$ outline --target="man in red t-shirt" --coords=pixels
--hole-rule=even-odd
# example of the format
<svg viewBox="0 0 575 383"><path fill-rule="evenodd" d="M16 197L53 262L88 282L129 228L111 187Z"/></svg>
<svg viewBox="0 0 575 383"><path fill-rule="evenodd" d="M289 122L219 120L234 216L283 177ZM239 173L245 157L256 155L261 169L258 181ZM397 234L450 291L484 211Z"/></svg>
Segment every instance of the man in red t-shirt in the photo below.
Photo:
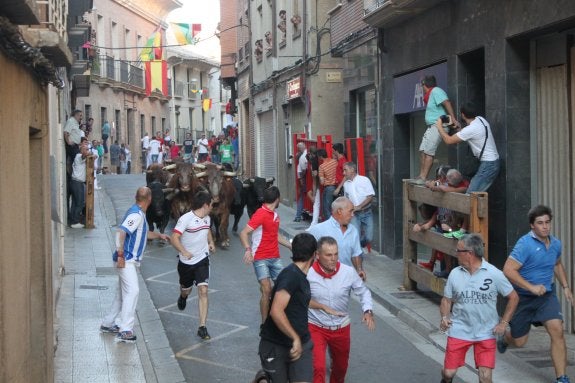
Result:
<svg viewBox="0 0 575 383"><path fill-rule="evenodd" d="M332 146L333 152L333 156L337 161L336 174L335 179L337 187L333 192L334 197L339 196L342 188L345 181L343 172L343 168L346 162L347 162L347 158L345 157L343 144L337 143Z"/></svg>
<svg viewBox="0 0 575 383"><path fill-rule="evenodd" d="M268 315L272 289L272 283L283 268L280 257L279 248L279 243L291 250L291 243L279 234L279 229L280 221L276 209L279 204L280 198L280 194L279 190L276 186L272 186L265 190L263 195L264 203L253 215L246 226L240 234L240 240L245 249L245 253L243 259L246 264L253 264L257 279L260 284L261 295L260 304L260 310L263 324ZM249 240L250 233L252 242L250 247Z"/></svg>

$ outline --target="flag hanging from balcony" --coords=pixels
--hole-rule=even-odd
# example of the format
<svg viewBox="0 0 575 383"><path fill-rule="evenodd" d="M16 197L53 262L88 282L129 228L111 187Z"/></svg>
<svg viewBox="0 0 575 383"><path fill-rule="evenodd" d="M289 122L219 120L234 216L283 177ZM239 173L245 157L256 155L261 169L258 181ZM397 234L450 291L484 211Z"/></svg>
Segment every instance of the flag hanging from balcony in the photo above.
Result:
<svg viewBox="0 0 575 383"><path fill-rule="evenodd" d="M195 45L199 41L196 36L201 30L201 24L174 23L170 23L172 31L175 37L178 44L185 45L190 44Z"/></svg>
<svg viewBox="0 0 575 383"><path fill-rule="evenodd" d="M164 96L168 96L167 69L167 62L163 60L146 61L145 64L146 92L147 97L154 91L160 91Z"/></svg>
<svg viewBox="0 0 575 383"><path fill-rule="evenodd" d="M211 98L207 98L202 100L203 111L206 112L211 109L212 104L212 100Z"/></svg>
<svg viewBox="0 0 575 383"><path fill-rule="evenodd" d="M140 54L140 59L145 62L145 61L156 60L161 60L163 52L162 49L162 38L161 29L158 27L152 34L148 39L145 46L142 50Z"/></svg>

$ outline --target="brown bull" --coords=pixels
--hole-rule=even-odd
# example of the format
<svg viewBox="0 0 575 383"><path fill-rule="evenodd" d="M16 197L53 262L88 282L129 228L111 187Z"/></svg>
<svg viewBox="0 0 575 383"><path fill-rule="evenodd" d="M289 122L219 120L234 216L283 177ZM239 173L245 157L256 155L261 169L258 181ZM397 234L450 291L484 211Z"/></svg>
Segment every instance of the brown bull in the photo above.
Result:
<svg viewBox="0 0 575 383"><path fill-rule="evenodd" d="M184 163L178 163L175 168L175 172L169 182L168 187L169 192L167 197L171 202L171 215L176 221L184 214L191 210L193 196L200 186L200 182L197 177L203 175L199 173L197 175L195 170L197 167L192 164Z"/></svg>
<svg viewBox="0 0 575 383"><path fill-rule="evenodd" d="M216 241L222 247L226 248L230 246L230 240L228 234L229 219L230 211L236 190L233 183L233 178L236 174L233 172L222 170L221 166L211 163L205 163L207 179L206 185L212 197L212 209L210 214L216 230Z"/></svg>

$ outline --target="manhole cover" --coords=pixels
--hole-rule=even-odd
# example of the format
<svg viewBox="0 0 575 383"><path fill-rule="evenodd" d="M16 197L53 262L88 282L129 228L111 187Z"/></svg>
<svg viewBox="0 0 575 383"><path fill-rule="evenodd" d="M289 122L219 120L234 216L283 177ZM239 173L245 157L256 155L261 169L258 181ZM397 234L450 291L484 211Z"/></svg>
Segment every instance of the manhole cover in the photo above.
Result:
<svg viewBox="0 0 575 383"><path fill-rule="evenodd" d="M102 290L106 290L109 288L106 286L88 285L80 285L79 289L85 289Z"/></svg>

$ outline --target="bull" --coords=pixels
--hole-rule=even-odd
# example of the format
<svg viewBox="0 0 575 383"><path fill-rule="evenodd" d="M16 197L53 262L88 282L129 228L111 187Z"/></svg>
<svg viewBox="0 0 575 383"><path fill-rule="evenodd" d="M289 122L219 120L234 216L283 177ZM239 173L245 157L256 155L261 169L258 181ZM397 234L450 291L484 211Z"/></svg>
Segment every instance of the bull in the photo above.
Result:
<svg viewBox="0 0 575 383"><path fill-rule="evenodd" d="M236 190L233 183L233 179L237 173L225 170L219 165L211 163L204 163L206 168L207 180L207 187L212 197L212 207L210 216L214 224L216 241L221 247L226 248L230 246L230 240L228 234L229 219L230 211Z"/></svg>
<svg viewBox="0 0 575 383"><path fill-rule="evenodd" d="M255 211L261 207L263 203L263 196L264 190L273 185L275 178L273 177L268 178L256 177L252 177L242 182L234 178L234 185L239 192L235 197L231 209L231 213L234 217L234 221L232 229L233 232L237 232L239 221L244 211L244 208L247 204L248 216L251 218Z"/></svg>
<svg viewBox="0 0 575 383"><path fill-rule="evenodd" d="M151 191L151 203L146 212L146 217L150 231L154 231L154 224L160 233L164 233L166 227L169 221L169 213L170 215L169 203L164 194L165 186L160 182L154 181L147 185Z"/></svg>
<svg viewBox="0 0 575 383"><path fill-rule="evenodd" d="M192 207L192 199L194 194L201 185L198 177L204 176L203 172L196 173L195 169L199 169L199 165L186 163L178 163L175 168L175 172L168 184L168 190L167 199L171 201L171 215L176 221L184 214L190 211Z"/></svg>

